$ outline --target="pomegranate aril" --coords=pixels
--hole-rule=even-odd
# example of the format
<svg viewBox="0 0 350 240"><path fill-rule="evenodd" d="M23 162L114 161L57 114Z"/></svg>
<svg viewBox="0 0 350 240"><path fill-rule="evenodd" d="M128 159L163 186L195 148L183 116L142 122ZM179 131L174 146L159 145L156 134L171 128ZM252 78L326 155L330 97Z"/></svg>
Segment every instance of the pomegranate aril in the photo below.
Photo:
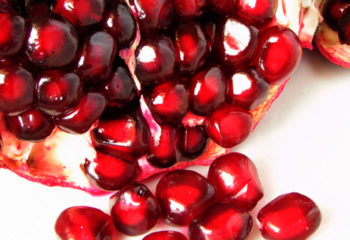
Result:
<svg viewBox="0 0 350 240"><path fill-rule="evenodd" d="M53 68L62 67L71 63L75 58L78 47L78 36L73 26L67 21L46 16L33 18L29 28L29 35L27 39L25 52L30 61L37 66L44 68Z"/></svg>
<svg viewBox="0 0 350 240"><path fill-rule="evenodd" d="M201 155L203 152L207 144L208 137L203 126L199 125L195 125L197 126L190 126L182 127L181 131L180 146L180 150L183 156L183 157L188 158L185 160L193 159Z"/></svg>
<svg viewBox="0 0 350 240"><path fill-rule="evenodd" d="M221 105L225 100L226 86L226 82L224 74L222 70L219 66L213 66L196 74L191 80L189 84L188 90L191 108L193 112L199 115L205 115L210 113Z"/></svg>
<svg viewBox="0 0 350 240"><path fill-rule="evenodd" d="M211 139L221 146L226 148L230 148L240 143L246 139L251 131L253 126L253 121L251 113L245 110L235 106L231 105L224 105L215 111L210 115L206 118L204 124L206 132Z"/></svg>
<svg viewBox="0 0 350 240"><path fill-rule="evenodd" d="M189 101L187 92L185 86L182 84L171 81L167 81L169 82L162 83L154 87L151 92L146 98L147 104L152 113L152 115L157 122L162 124L165 123L171 124L180 122L187 112L189 107Z"/></svg>
<svg viewBox="0 0 350 240"><path fill-rule="evenodd" d="M299 193L286 193L273 200L261 209L257 215L258 225L263 237L270 240L303 240L308 238L318 227L321 221L321 214L317 205L309 198Z"/></svg>
<svg viewBox="0 0 350 240"><path fill-rule="evenodd" d="M20 16L15 15L11 13L0 13L1 30L0 35L0 57L2 57L17 54L22 48L25 36L25 20Z"/></svg>
<svg viewBox="0 0 350 240"><path fill-rule="evenodd" d="M72 207L65 210L61 213L56 221L55 230L61 240L109 240L113 239L115 231L112 220L111 220L110 216L98 209L90 207L82 206L75 206L77 207Z"/></svg>
<svg viewBox="0 0 350 240"><path fill-rule="evenodd" d="M115 57L117 49L116 43L111 35L104 31L100 31L92 34L86 38L79 57L78 56L77 62L76 71L83 81L88 84L95 84L100 83L107 79L110 74L112 69L113 61Z"/></svg>
<svg viewBox="0 0 350 240"><path fill-rule="evenodd" d="M209 52L209 48L207 40L204 32L201 27L198 23L183 23L178 26L175 33L175 44L177 57L177 61L179 65L181 71L190 72L194 72L202 66L205 62L207 56Z"/></svg>
<svg viewBox="0 0 350 240"><path fill-rule="evenodd" d="M52 118L39 110L35 109L31 109L18 115L12 116L5 116L6 125L10 132L12 132L18 139L22 140L35 142L43 140L51 134L55 126Z"/></svg>
<svg viewBox="0 0 350 240"><path fill-rule="evenodd" d="M170 222L177 225L187 225L198 215L205 209L214 202L215 196L215 189L208 181L208 180L196 172L187 170L175 170L162 177L157 185L156 192L156 196L162 208L165 218Z"/></svg>
<svg viewBox="0 0 350 240"><path fill-rule="evenodd" d="M209 168L208 179L216 188L216 201L223 201L231 203L238 209L242 211L248 211L252 210L263 196L263 191L258 177L257 170L253 162L245 155L238 153L229 153L229 154L221 156L214 161Z"/></svg>
<svg viewBox="0 0 350 240"><path fill-rule="evenodd" d="M148 148L149 139L150 135L149 128L143 117L136 113L133 115L128 114L118 115L108 118L102 118L95 129L91 132L93 145L100 151L128 161L136 161L140 157L145 154Z"/></svg>
<svg viewBox="0 0 350 240"><path fill-rule="evenodd" d="M251 229L253 224L252 217L247 213L236 209L234 205L230 204L217 204L212 206L205 210L202 214L192 221L189 227L189 240L245 240Z"/></svg>
<svg viewBox="0 0 350 240"><path fill-rule="evenodd" d="M24 111L30 109L34 104L34 99L35 85L34 80L31 73L24 69L20 67L15 66L10 62L8 62L3 65L11 65L8 67L0 69L0 111L7 113L17 114Z"/></svg>
<svg viewBox="0 0 350 240"><path fill-rule="evenodd" d="M77 106L70 111L57 117L56 122L57 125L60 129L73 134L81 134L87 132L91 128L95 121L99 119L107 105L107 102L105 98L102 94L95 92L89 92L82 97Z"/></svg>
<svg viewBox="0 0 350 240"><path fill-rule="evenodd" d="M72 109L79 101L82 95L82 85L79 77L74 73L67 73L60 70L50 70L52 71L47 71L40 74L40 78L37 82L37 87L36 91L38 108L48 114L53 116L57 116Z"/></svg>
<svg viewBox="0 0 350 240"><path fill-rule="evenodd" d="M301 45L298 38L294 32L290 29L278 26L274 26L266 30L261 34L260 41L257 54L256 66L258 69L270 84L276 84L288 78L295 71L299 64L301 59L302 54L302 50Z"/></svg>
<svg viewBox="0 0 350 240"><path fill-rule="evenodd" d="M350 7L345 11L338 24L338 33L341 43L350 45ZM350 3L348 4L350 5Z"/></svg>
<svg viewBox="0 0 350 240"><path fill-rule="evenodd" d="M181 19L182 18L192 18L197 17L201 15L203 11L203 9L206 5L207 0L174 0L174 6L176 15Z"/></svg>
<svg viewBox="0 0 350 240"><path fill-rule="evenodd" d="M143 240L187 240L187 239L182 233L174 231L159 231L161 232L156 232L149 234L142 239Z"/></svg>
<svg viewBox="0 0 350 240"><path fill-rule="evenodd" d="M148 39L143 40L140 44L136 50L135 54L136 58L136 66L135 73L142 84L155 84L157 80L160 80L174 73L174 70L176 61L175 48L171 39L164 35L158 35Z"/></svg>
<svg viewBox="0 0 350 240"><path fill-rule="evenodd" d="M133 236L138 235L145 233L155 226L160 216L161 211L158 203L156 199L152 193L145 185L136 182L123 188L111 198L114 203L111 210L111 214L115 227L121 232L127 235Z"/></svg>
<svg viewBox="0 0 350 240"><path fill-rule="evenodd" d="M232 14L234 10L234 4L235 0L207 0L209 7L211 8L217 13L222 16L223 15L225 15Z"/></svg>
<svg viewBox="0 0 350 240"><path fill-rule="evenodd" d="M342 17L344 13L350 6L350 1L348 0L328 0L323 8L323 12L322 14L326 22L333 30L337 31L340 18Z"/></svg>
<svg viewBox="0 0 350 240"><path fill-rule="evenodd" d="M267 99L270 89L270 85L260 73L255 68L251 67L234 73L228 78L227 87L227 96L226 98L228 103L250 110L254 109Z"/></svg>

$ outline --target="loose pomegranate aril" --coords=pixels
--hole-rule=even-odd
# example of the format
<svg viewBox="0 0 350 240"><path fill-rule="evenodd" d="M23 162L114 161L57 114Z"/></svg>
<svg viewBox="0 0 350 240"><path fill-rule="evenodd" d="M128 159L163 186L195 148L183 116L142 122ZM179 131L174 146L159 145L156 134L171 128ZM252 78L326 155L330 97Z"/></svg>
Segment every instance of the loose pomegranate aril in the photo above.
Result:
<svg viewBox="0 0 350 240"><path fill-rule="evenodd" d="M280 196L273 200L260 210L257 216L258 225L263 237L269 240L303 240L308 238L319 226L321 221L321 214L319 209L315 203L309 198L301 194L293 192L295 193L288 193Z"/></svg>
<svg viewBox="0 0 350 240"><path fill-rule="evenodd" d="M18 115L12 116L5 116L7 127L17 138L22 140L35 142L43 140L51 134L55 126L52 118L48 116L42 112L36 109L32 109Z"/></svg>
<svg viewBox="0 0 350 240"><path fill-rule="evenodd" d="M151 229L157 222L160 216L161 211L158 203L156 199L151 192L145 185L136 182L136 183L126 186L112 197L112 201L115 202L111 210L111 214L115 227L121 232L127 235L132 235L130 236L139 235L145 233Z"/></svg>
<svg viewBox="0 0 350 240"><path fill-rule="evenodd" d="M93 145L100 151L128 161L135 161L147 152L150 134L149 128L143 117L138 114L132 115L126 114L124 115L118 115L108 118L102 118L95 129L91 132Z"/></svg>
<svg viewBox="0 0 350 240"><path fill-rule="evenodd" d="M175 170L163 176L157 185L156 192L156 196L162 208L165 218L172 223L178 225L187 225L207 207L214 202L215 196L215 189L208 181L208 180L196 172L187 170Z"/></svg>
<svg viewBox="0 0 350 240"><path fill-rule="evenodd" d="M61 240L112 240L115 232L114 226L110 216L98 209L90 207L82 206L75 206L77 207L72 207L65 210L60 214L56 222L55 227L56 232Z"/></svg>
<svg viewBox="0 0 350 240"><path fill-rule="evenodd" d="M37 95L38 108L48 114L53 116L57 116L73 108L79 101L82 95L82 85L79 77L74 73L67 73L60 70L50 70L42 73L37 83L36 95Z"/></svg>
<svg viewBox="0 0 350 240"><path fill-rule="evenodd" d="M117 48L116 44L112 36L106 32L100 31L92 34L86 39L81 52L80 56L78 57L76 69L77 73L85 83L90 84L96 84L102 82L108 78L111 72L114 58L116 54Z"/></svg>
<svg viewBox="0 0 350 240"><path fill-rule="evenodd" d="M15 15L10 13L0 13L1 30L0 35L0 57L2 57L17 54L22 48L25 36L25 20L20 16Z"/></svg>
<svg viewBox="0 0 350 240"><path fill-rule="evenodd" d="M201 115L205 115L210 113L221 105L225 100L226 86L226 82L224 74L222 70L219 66L214 66L202 71L195 75L191 80L189 84L188 90L191 108L194 113Z"/></svg>
<svg viewBox="0 0 350 240"><path fill-rule="evenodd" d="M77 106L70 111L66 113L61 115L56 119L56 123L59 128L67 132L74 134L81 134L87 132L91 127L95 121L99 119L103 112L106 107L107 103L105 98L101 93L90 92L83 96Z"/></svg>
<svg viewBox="0 0 350 240"><path fill-rule="evenodd" d="M263 191L258 177L257 170L253 162L245 155L238 153L230 153L216 159L211 165L209 169L208 176L209 181L216 187L216 201L223 201L231 203L237 208L243 211L248 211L252 210L263 196Z"/></svg>
<svg viewBox="0 0 350 240"><path fill-rule="evenodd" d="M231 105L224 105L215 111L210 115L206 118L204 124L206 132L210 138L220 145L226 148L232 147L240 143L245 140L248 136L252 129L253 123L252 115L247 111L238 107Z"/></svg>
<svg viewBox="0 0 350 240"><path fill-rule="evenodd" d="M31 73L24 69L20 67L15 66L8 61L9 67L0 69L0 111L7 113L17 114L26 110L32 107L34 103L34 93L35 85L34 80Z"/></svg>
<svg viewBox="0 0 350 240"><path fill-rule="evenodd" d="M64 17L70 21L75 27L86 27L99 22L102 20L105 4L105 0L56 0L56 3L53 9L54 12Z"/></svg>
<svg viewBox="0 0 350 240"><path fill-rule="evenodd" d="M350 45L350 6L345 12L341 18L340 18L338 26L338 33L341 43Z"/></svg>
<svg viewBox="0 0 350 240"><path fill-rule="evenodd" d="M270 89L270 85L260 73L255 68L251 67L237 72L230 76L227 83L227 96L226 98L228 103L250 110L254 109L264 102L268 96Z"/></svg>
<svg viewBox="0 0 350 240"><path fill-rule="evenodd" d="M164 78L174 73L174 70L176 61L175 48L171 39L164 35L159 35L142 41L136 50L135 54L136 58L136 66L135 73L141 83L146 84L155 84L157 80Z"/></svg>
<svg viewBox="0 0 350 240"><path fill-rule="evenodd" d="M350 3L349 0L328 0L323 8L323 12L322 14L326 22L333 30L337 31L340 18L341 18L346 10L350 7Z"/></svg>
<svg viewBox="0 0 350 240"><path fill-rule="evenodd" d="M277 26L266 29L262 34L260 38L260 42L258 50L257 57L256 65L258 69L267 80L270 84L274 84L279 83L284 80L288 78L294 72L298 66L301 60L302 53L302 49L298 38L294 32L290 29L278 26Z"/></svg>
<svg viewBox="0 0 350 240"><path fill-rule="evenodd" d="M235 0L207 0L209 7L213 7L211 8L217 13L221 15L223 15L232 14L234 10L235 6L234 5Z"/></svg>
<svg viewBox="0 0 350 240"><path fill-rule="evenodd" d="M152 89L151 93L146 97L146 101L148 106L152 113L152 115L157 122L162 124L165 123L176 123L180 122L187 112L189 107L189 100L187 92L185 86L182 84L170 81L162 83Z"/></svg>
<svg viewBox="0 0 350 240"><path fill-rule="evenodd" d="M138 166L136 161L132 162L128 161L125 161L103 153L97 152L96 159L93 161L87 160L83 166L84 171L89 179L91 181L97 186L105 190L110 191L118 190L126 185L135 181L138 175Z"/></svg>
<svg viewBox="0 0 350 240"><path fill-rule="evenodd" d="M204 211L201 215L191 222L189 229L189 240L245 240L252 227L253 223L252 218L248 213L237 210L234 205L230 204L217 204L210 207Z"/></svg>
<svg viewBox="0 0 350 240"><path fill-rule="evenodd" d="M187 240L187 239L182 233L173 231L159 231L161 232L156 232L149 234L142 239L143 240Z"/></svg>
<svg viewBox="0 0 350 240"><path fill-rule="evenodd" d="M191 127L191 126L182 127L181 131L180 144L180 150L183 156L184 157L190 160L195 158L201 155L201 154L204 150L207 144L208 137L203 126L199 125Z"/></svg>
<svg viewBox="0 0 350 240"><path fill-rule="evenodd" d="M73 26L69 22L51 17L43 16L45 17L38 17L32 20L28 31L29 35L27 39L25 52L30 61L39 67L48 68L53 68L62 67L72 62L76 55L78 47L78 36Z"/></svg>
<svg viewBox="0 0 350 240"><path fill-rule="evenodd" d="M197 17L201 15L203 11L203 9L206 5L206 0L174 0L174 6L176 15L181 19L182 17L187 18L192 18Z"/></svg>

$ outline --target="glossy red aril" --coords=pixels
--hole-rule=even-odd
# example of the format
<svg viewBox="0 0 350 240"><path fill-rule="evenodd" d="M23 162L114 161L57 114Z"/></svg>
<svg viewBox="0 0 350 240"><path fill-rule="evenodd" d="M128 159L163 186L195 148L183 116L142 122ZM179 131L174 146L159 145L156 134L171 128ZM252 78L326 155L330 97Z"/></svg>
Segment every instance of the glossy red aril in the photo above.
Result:
<svg viewBox="0 0 350 240"><path fill-rule="evenodd" d="M7 113L18 113L22 112L31 108L34 103L34 90L35 86L34 80L31 73L24 69L20 67L14 66L9 62L9 67L0 69L0 111Z"/></svg>
<svg viewBox="0 0 350 240"><path fill-rule="evenodd" d="M136 182L132 184L125 187L113 196L112 199L114 202L111 212L112 218L117 229L124 234L133 236L138 235L145 233L155 226L160 216L160 208L158 203L156 199L151 192L145 185Z"/></svg>
<svg viewBox="0 0 350 240"><path fill-rule="evenodd" d="M240 71L236 72L229 77L227 83L227 102L233 105L239 106L246 109L250 110L254 109L267 99L270 89L270 85L260 73L255 68L251 67L252 68L247 68Z"/></svg>
<svg viewBox="0 0 350 240"><path fill-rule="evenodd" d="M150 94L146 97L146 101L148 106L152 113L152 115L158 123L179 123L188 111L189 103L188 95L185 86L182 84L171 81L167 81L169 82L162 83L153 88Z"/></svg>
<svg viewBox="0 0 350 240"><path fill-rule="evenodd" d="M164 217L170 222L177 225L187 225L198 215L211 204L214 202L215 196L215 189L208 181L208 180L196 172L187 170L175 170L162 177L157 185L156 192L156 196L162 208Z"/></svg>
<svg viewBox="0 0 350 240"><path fill-rule="evenodd" d="M337 30L339 21L345 12L350 6L350 4L349 0L328 0L323 8L323 12L322 14L326 22L333 30Z"/></svg>
<svg viewBox="0 0 350 240"><path fill-rule="evenodd" d="M138 166L136 161L132 162L119 159L107 154L97 152L96 158L93 161L87 160L83 166L84 171L89 179L91 181L97 186L105 190L110 191L114 191L119 189L135 181L138 175Z"/></svg>
<svg viewBox="0 0 350 240"><path fill-rule="evenodd" d="M201 115L205 115L211 112L221 105L225 100L226 86L226 82L224 74L222 70L219 66L214 66L202 71L195 75L191 80L189 84L188 90L191 108L194 113Z"/></svg>
<svg viewBox="0 0 350 240"><path fill-rule="evenodd" d="M136 67L135 72L140 82L144 84L155 84L157 80L164 78L174 73L174 70L176 61L175 48L171 39L164 35L158 35L148 39L143 40L140 44L136 50L135 54L136 58Z"/></svg>
<svg viewBox="0 0 350 240"><path fill-rule="evenodd" d="M29 35L27 39L25 52L30 61L39 67L48 68L53 68L65 66L72 62L76 55L78 47L78 36L73 26L69 22L62 20L45 16L41 17L38 17L32 20L29 29Z"/></svg>
<svg viewBox="0 0 350 240"><path fill-rule="evenodd" d="M55 126L52 118L48 116L42 112L36 109L32 109L18 115L12 116L5 116L7 127L18 139L28 141L32 141L34 142L43 140L51 134Z"/></svg>
<svg viewBox="0 0 350 240"><path fill-rule="evenodd" d="M192 221L189 227L189 240L245 240L252 227L253 223L251 216L248 213L237 210L234 205L230 204L217 204L212 206L207 209L198 217Z"/></svg>
<svg viewBox="0 0 350 240"><path fill-rule="evenodd" d="M93 145L100 151L128 161L136 161L140 157L145 154L148 148L149 138L150 135L149 128L143 117L138 114L132 115L127 114L123 115L117 115L108 118L102 118L95 129L91 132Z"/></svg>
<svg viewBox="0 0 350 240"><path fill-rule="evenodd" d="M43 72L37 82L36 94L37 96L38 108L48 114L53 116L57 116L69 110L75 106L79 101L82 95L82 85L79 77L74 73L68 72L64 72L60 70L52 70L50 71Z"/></svg>
<svg viewBox="0 0 350 240"><path fill-rule="evenodd" d="M309 198L301 194L295 192L282 195L273 200L260 210L257 216L258 225L263 237L269 240L303 240L308 238L318 227L321 221L321 214L319 209L315 203Z"/></svg>
<svg viewBox="0 0 350 240"><path fill-rule="evenodd" d="M187 239L182 233L174 231L159 231L161 232L156 232L149 234L142 239L143 240L187 240Z"/></svg>
<svg viewBox="0 0 350 240"><path fill-rule="evenodd" d="M218 31L216 35L216 40L215 44L216 49L218 58L229 70L233 68L236 69L247 66L250 62L256 50L257 43L258 37L258 30L254 27L247 24L235 18L228 17L218 26Z"/></svg>
<svg viewBox="0 0 350 240"><path fill-rule="evenodd" d="M344 44L346 44L350 45L350 7L344 12L344 13L339 22L338 27L338 33L340 41ZM350 5L350 3L348 4Z"/></svg>
<svg viewBox="0 0 350 240"><path fill-rule="evenodd" d="M90 207L82 206L75 206L77 207L72 207L65 210L61 213L56 221L55 228L57 234L61 240L113 240L114 228L113 223L110 216L98 209Z"/></svg>
<svg viewBox="0 0 350 240"><path fill-rule="evenodd" d="M178 26L175 33L175 44L177 57L177 61L180 67L181 71L189 72L193 72L195 71L204 64L209 51L208 43L205 34L202 29L198 23L183 23Z"/></svg>
<svg viewBox="0 0 350 240"><path fill-rule="evenodd" d="M95 121L99 119L103 112L107 104L105 97L102 94L94 92L89 92L82 97L77 106L70 111L66 113L61 115L56 119L56 123L59 128L70 133L77 134L81 134L87 132L91 127Z"/></svg>
<svg viewBox="0 0 350 240"><path fill-rule="evenodd" d="M207 144L208 137L203 126L199 125L197 125L192 127L190 126L182 127L181 131L180 146L180 150L183 156L189 159L193 159L201 155L201 154L204 150Z"/></svg>
<svg viewBox="0 0 350 240"><path fill-rule="evenodd" d="M234 146L240 143L246 139L251 131L253 126L253 122L252 115L247 111L243 109L237 107L233 105L224 105L215 111L210 115L206 119L204 124L206 132L210 138L220 145L224 147L229 148Z"/></svg>
<svg viewBox="0 0 350 240"><path fill-rule="evenodd" d="M102 20L105 4L105 0L56 0L56 3L53 9L55 13L59 14L69 20L74 26L79 27L86 27L99 22Z"/></svg>
<svg viewBox="0 0 350 240"><path fill-rule="evenodd" d="M235 0L207 0L209 7L210 7L217 13L221 15L223 15L232 14L234 10L234 4Z"/></svg>
<svg viewBox="0 0 350 240"><path fill-rule="evenodd" d="M256 65L258 69L267 80L269 83L274 84L279 83L284 80L288 78L294 72L298 66L301 60L302 53L302 49L298 38L294 32L290 29L278 26L277 26L266 29L262 34L260 38L260 42L257 55L257 60Z"/></svg>
<svg viewBox="0 0 350 240"><path fill-rule="evenodd" d="M150 138L149 145L149 151L147 157L148 162L152 165L159 168L165 168L169 167L173 165L180 160L181 154L178 147L179 142L178 128L173 126L165 125L160 125L157 133L153 134Z"/></svg>
<svg viewBox="0 0 350 240"><path fill-rule="evenodd" d="M77 61L76 69L77 73L85 83L90 84L96 84L102 82L108 78L111 72L112 68L113 61L115 57L117 49L116 43L111 35L104 31L100 31L94 33L88 37L85 41L80 55Z"/></svg>
<svg viewBox="0 0 350 240"><path fill-rule="evenodd" d="M257 170L253 162L245 155L238 153L229 153L218 158L212 163L209 169L208 176L209 181L216 187L216 200L232 203L234 206L243 211L248 211L252 210L263 196L263 191L258 176Z"/></svg>
<svg viewBox="0 0 350 240"><path fill-rule="evenodd" d="M25 36L25 20L20 16L5 12L3 13L0 12L1 31L0 34L0 57L2 57L17 54L22 48Z"/></svg>
<svg viewBox="0 0 350 240"><path fill-rule="evenodd" d="M174 0L174 4L175 12L178 17L191 18L197 17L201 15L203 11L203 9L206 5L206 1L208 0Z"/></svg>

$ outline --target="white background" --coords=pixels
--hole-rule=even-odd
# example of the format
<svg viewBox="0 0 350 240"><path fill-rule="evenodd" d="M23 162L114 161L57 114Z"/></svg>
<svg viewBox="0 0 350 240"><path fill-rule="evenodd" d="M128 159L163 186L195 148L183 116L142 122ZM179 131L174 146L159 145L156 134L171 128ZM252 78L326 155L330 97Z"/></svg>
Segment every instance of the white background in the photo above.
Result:
<svg viewBox="0 0 350 240"><path fill-rule="evenodd" d="M256 211L271 200L281 194L293 191L297 191L311 197L319 206L323 215L322 223L318 231L309 239L314 240L347 239L350 234L350 90L350 70L343 69L330 63L317 53L305 52L301 66L278 99L250 137L236 149L250 157L255 163L258 169L261 181L265 190L265 196L252 214L256 216ZM68 207L76 205L85 205L97 207L108 212L108 197L93 197L81 191L56 187L48 187L22 179L7 170L0 170L0 239L7 240L52 240L57 239L54 230L54 222L61 211ZM255 226L247 240L262 239ZM206 168L200 168L201 173L206 174ZM131 239L142 239L142 237L136 237Z"/></svg>

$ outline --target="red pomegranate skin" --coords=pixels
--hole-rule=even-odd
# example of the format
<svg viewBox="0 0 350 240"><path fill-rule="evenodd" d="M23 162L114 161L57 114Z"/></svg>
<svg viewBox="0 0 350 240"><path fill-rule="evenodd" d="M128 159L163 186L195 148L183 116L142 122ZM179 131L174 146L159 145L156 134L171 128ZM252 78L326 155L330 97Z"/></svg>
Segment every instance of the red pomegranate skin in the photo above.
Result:
<svg viewBox="0 0 350 240"><path fill-rule="evenodd" d="M253 223L252 218L248 213L237 210L234 205L230 204L215 204L207 209L199 216L190 223L188 234L190 240L242 240L246 239L252 227Z"/></svg>
<svg viewBox="0 0 350 240"><path fill-rule="evenodd" d="M20 16L5 12L0 14L1 29L0 36L0 57L8 56L16 54L21 50L25 37L25 20Z"/></svg>
<svg viewBox="0 0 350 240"><path fill-rule="evenodd" d="M309 198L299 193L295 192L284 194L271 201L258 212L257 219L259 228L263 237L269 240L303 240L308 238L318 227L321 221L321 214L317 205Z"/></svg>
<svg viewBox="0 0 350 240"><path fill-rule="evenodd" d="M161 232L156 232L149 234L142 239L143 240L187 240L187 239L182 233L174 231L159 231Z"/></svg>

